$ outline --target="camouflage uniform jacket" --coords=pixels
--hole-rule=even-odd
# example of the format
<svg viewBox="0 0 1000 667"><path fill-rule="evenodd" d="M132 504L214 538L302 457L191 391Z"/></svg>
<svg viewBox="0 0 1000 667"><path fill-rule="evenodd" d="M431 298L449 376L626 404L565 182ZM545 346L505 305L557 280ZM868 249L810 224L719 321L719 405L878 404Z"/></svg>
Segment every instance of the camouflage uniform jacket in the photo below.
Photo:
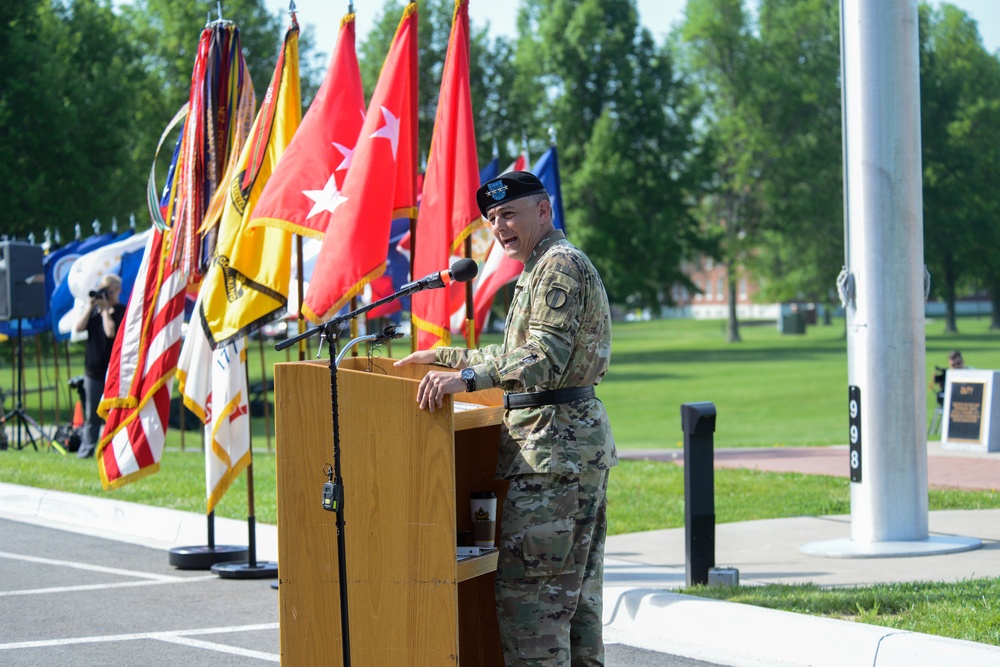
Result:
<svg viewBox="0 0 1000 667"><path fill-rule="evenodd" d="M506 324L503 345L490 345L479 349L437 348L436 362L456 368L462 362L475 370L478 390L498 386L508 392L528 392L598 385L608 369L611 349L611 322L608 298L598 273L588 258L557 230L549 233L532 251L517 282ZM505 412L496 474L498 479L532 473L577 473L608 469L617 463L616 450L604 404L594 397L563 404L514 409Z"/></svg>

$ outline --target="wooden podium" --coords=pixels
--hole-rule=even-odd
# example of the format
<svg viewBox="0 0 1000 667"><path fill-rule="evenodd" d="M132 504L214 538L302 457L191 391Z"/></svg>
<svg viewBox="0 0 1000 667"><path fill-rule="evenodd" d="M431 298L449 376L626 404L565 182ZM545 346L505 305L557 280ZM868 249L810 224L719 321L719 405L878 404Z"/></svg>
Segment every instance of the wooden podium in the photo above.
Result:
<svg viewBox="0 0 1000 667"><path fill-rule="evenodd" d="M475 491L495 491L498 498L498 527L507 484L494 478L502 414L502 392L497 389L448 397L443 408L432 413L418 409L416 387L429 366L393 367L391 359L346 358L338 369L338 384L351 654L352 666L373 667L450 665L503 666L493 592L496 552L458 562L456 556L457 532L471 530L469 495ZM281 663L287 667L342 665L336 514L321 507L325 465L333 465L332 420L328 361L275 364L275 391L280 635Z"/></svg>

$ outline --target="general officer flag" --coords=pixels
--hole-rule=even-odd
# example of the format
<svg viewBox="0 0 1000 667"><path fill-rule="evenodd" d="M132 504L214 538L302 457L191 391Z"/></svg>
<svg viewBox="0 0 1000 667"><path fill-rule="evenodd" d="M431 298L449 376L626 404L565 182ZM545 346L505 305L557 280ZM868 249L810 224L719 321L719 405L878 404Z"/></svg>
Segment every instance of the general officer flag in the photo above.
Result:
<svg viewBox="0 0 1000 667"><path fill-rule="evenodd" d="M411 2L405 9L380 75L339 197L340 202L333 211L303 308L304 315L316 323L323 322L351 299L362 292L365 286L384 272L391 222L394 217L414 217L416 212L417 122L417 4Z"/></svg>
<svg viewBox="0 0 1000 667"><path fill-rule="evenodd" d="M322 239L333 212L342 201L341 192L364 119L365 108L361 77L355 49L355 14L348 14L342 20L335 50L326 76L298 130L284 154L279 167L268 182L250 218L249 228L261 226L281 228L302 235Z"/></svg>

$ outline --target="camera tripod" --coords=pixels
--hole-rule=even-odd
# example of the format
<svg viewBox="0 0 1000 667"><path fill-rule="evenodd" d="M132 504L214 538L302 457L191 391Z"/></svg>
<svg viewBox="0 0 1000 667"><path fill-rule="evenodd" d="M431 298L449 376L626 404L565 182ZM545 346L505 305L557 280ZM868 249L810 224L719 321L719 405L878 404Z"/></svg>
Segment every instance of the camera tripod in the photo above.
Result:
<svg viewBox="0 0 1000 667"><path fill-rule="evenodd" d="M17 322L16 375L15 408L0 418L0 428L5 430L8 422L14 420L17 436L16 444L12 447L17 450L23 449L30 444L37 452L39 440L48 444L64 455L67 451L60 445L47 436L40 424L27 413L23 406L23 374L24 370L22 324L20 318ZM27 441L23 440L22 435L27 432ZM38 432L37 438L32 429Z"/></svg>

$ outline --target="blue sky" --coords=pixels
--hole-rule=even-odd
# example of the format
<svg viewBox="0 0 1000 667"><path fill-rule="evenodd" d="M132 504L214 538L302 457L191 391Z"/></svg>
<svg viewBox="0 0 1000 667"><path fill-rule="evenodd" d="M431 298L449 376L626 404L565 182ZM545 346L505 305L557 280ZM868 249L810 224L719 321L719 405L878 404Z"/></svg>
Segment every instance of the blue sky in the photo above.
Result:
<svg viewBox="0 0 1000 667"><path fill-rule="evenodd" d="M348 0L295 0L301 27L315 33L317 49L327 54L332 51L341 17L347 12ZM483 26L488 22L496 33L510 35L515 34L516 10L518 3L509 0L470 0L470 19L474 26ZM1000 49L1000 0L950 0L950 4L960 7L978 22L981 36L988 51L996 54ZM640 21L658 38L668 33L672 25L682 20L686 0L638 0ZM356 17L359 43L371 28L386 0L355 0ZM288 8L288 0L266 0L266 5L273 11ZM932 4L939 5L939 0L933 0Z"/></svg>

